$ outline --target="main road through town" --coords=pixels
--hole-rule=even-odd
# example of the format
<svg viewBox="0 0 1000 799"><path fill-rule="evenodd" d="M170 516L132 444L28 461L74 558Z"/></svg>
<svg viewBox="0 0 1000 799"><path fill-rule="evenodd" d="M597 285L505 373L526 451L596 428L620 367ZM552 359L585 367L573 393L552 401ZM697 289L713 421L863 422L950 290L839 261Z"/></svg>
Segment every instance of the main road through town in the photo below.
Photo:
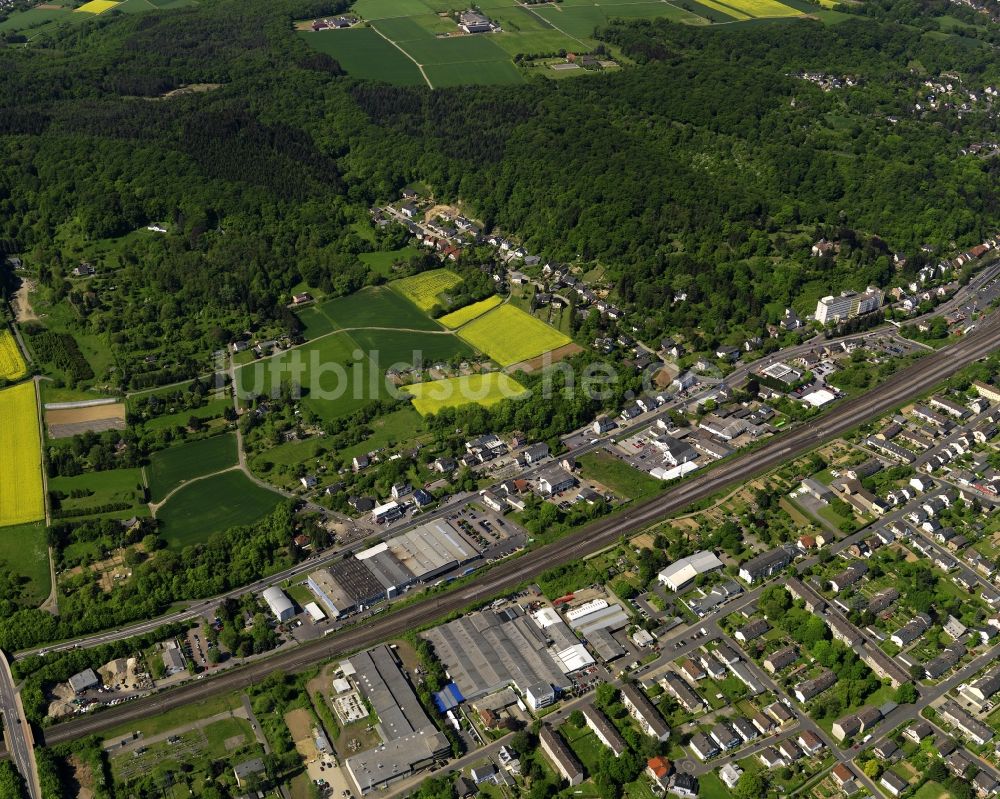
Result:
<svg viewBox="0 0 1000 799"><path fill-rule="evenodd" d="M736 456L705 473L618 513L597 521L556 542L538 548L484 572L478 581L458 587L445 595L432 596L385 615L372 617L352 627L226 672L217 677L194 682L89 716L56 725L44 731L45 743L53 744L93 734L257 682L275 670L294 672L409 631L519 585L556 566L578 560L689 505L804 454L824 442L927 391L966 366L1000 349L1000 314L993 314L965 337L903 369L869 392L845 401L814 422L780 435L753 451Z"/></svg>

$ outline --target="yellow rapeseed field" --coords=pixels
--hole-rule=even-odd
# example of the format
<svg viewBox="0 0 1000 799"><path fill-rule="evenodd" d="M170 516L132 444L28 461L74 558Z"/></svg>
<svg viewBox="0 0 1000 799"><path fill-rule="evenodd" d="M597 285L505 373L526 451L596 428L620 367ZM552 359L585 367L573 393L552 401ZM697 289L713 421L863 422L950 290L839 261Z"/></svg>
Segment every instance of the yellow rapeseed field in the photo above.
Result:
<svg viewBox="0 0 1000 799"><path fill-rule="evenodd" d="M117 0L91 0L75 10L76 12L80 12L94 14L100 14L113 8L118 4Z"/></svg>
<svg viewBox="0 0 1000 799"><path fill-rule="evenodd" d="M503 299L496 294L481 301L466 306L441 317L438 321L446 327L450 329L456 329L489 311L502 303Z"/></svg>
<svg viewBox="0 0 1000 799"><path fill-rule="evenodd" d="M14 525L35 521L44 517L44 503L41 470L41 452L34 382L28 382L0 391L0 526Z"/></svg>
<svg viewBox="0 0 1000 799"><path fill-rule="evenodd" d="M18 380L26 374L26 366L15 339L13 335L9 329L3 328L0 332L0 379L11 381Z"/></svg>
<svg viewBox="0 0 1000 799"><path fill-rule="evenodd" d="M508 366L537 356L570 343L571 339L547 324L514 306L506 304L481 316L463 327L457 335L501 365Z"/></svg>
<svg viewBox="0 0 1000 799"><path fill-rule="evenodd" d="M413 395L413 406L423 416L435 413L446 407L456 407L467 404L476 404L487 407L503 400L521 397L527 390L511 377L501 372L489 372L408 385L403 389Z"/></svg>
<svg viewBox="0 0 1000 799"><path fill-rule="evenodd" d="M722 5L730 7L755 18L768 17L783 17L800 16L804 13L774 0L721 0Z"/></svg>
<svg viewBox="0 0 1000 799"><path fill-rule="evenodd" d="M431 311L435 305L440 304L440 294L460 284L462 280L460 276L450 270L442 268L427 271L408 277L392 281L391 286L425 312Z"/></svg>

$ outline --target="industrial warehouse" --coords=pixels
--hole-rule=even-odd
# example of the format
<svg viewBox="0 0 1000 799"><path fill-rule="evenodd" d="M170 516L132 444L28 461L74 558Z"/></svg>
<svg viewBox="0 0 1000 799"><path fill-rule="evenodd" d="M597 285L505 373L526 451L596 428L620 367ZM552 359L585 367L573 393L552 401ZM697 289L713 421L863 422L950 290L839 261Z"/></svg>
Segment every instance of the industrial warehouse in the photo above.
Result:
<svg viewBox="0 0 1000 799"><path fill-rule="evenodd" d="M307 585L327 613L335 618L363 610L382 601L395 598L415 584L430 582L480 557L482 552L466 535L445 520L435 520L406 532L309 575Z"/></svg>

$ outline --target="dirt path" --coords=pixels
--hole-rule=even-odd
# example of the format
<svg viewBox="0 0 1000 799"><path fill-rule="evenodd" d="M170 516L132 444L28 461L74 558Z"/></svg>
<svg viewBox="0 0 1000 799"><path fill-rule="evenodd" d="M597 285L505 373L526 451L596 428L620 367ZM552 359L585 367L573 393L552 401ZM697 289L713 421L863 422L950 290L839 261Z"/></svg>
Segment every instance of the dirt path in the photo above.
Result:
<svg viewBox="0 0 1000 799"><path fill-rule="evenodd" d="M238 464L209 474L199 476L183 482L179 485L171 490L161 501L148 503L152 516L155 518L157 511L173 496L181 490L195 483L218 475L236 470L243 470L242 466Z"/></svg>
<svg viewBox="0 0 1000 799"><path fill-rule="evenodd" d="M30 302L30 293L35 287L35 283L28 279L22 279L21 283L13 299L16 320L18 323L36 321L39 319Z"/></svg>
<svg viewBox="0 0 1000 799"><path fill-rule="evenodd" d="M382 34L375 25L370 25L370 28L375 31L378 35L402 53L417 66L419 71L429 88L434 89L433 85L429 78L424 71L423 65L418 62L405 50L396 43L396 42Z"/></svg>

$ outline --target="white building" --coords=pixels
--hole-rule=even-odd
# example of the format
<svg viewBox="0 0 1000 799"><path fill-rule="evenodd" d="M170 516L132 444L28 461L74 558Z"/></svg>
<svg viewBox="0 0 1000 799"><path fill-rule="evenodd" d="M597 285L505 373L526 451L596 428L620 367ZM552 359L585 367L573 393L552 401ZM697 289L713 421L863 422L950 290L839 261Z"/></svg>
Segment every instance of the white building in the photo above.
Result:
<svg viewBox="0 0 1000 799"><path fill-rule="evenodd" d="M291 618L295 615L294 605L284 592L275 585L264 590L262 597L279 622L283 622Z"/></svg>
<svg viewBox="0 0 1000 799"><path fill-rule="evenodd" d="M839 296L825 296L818 301L815 316L816 320L822 324L834 323L877 310L881 307L883 299L882 291L874 287L870 287L863 293L851 291L842 292Z"/></svg>
<svg viewBox="0 0 1000 799"><path fill-rule="evenodd" d="M723 568L723 563L715 554L709 551L701 551L675 562L661 571L658 576L659 581L674 592L680 591L691 583L697 576Z"/></svg>

